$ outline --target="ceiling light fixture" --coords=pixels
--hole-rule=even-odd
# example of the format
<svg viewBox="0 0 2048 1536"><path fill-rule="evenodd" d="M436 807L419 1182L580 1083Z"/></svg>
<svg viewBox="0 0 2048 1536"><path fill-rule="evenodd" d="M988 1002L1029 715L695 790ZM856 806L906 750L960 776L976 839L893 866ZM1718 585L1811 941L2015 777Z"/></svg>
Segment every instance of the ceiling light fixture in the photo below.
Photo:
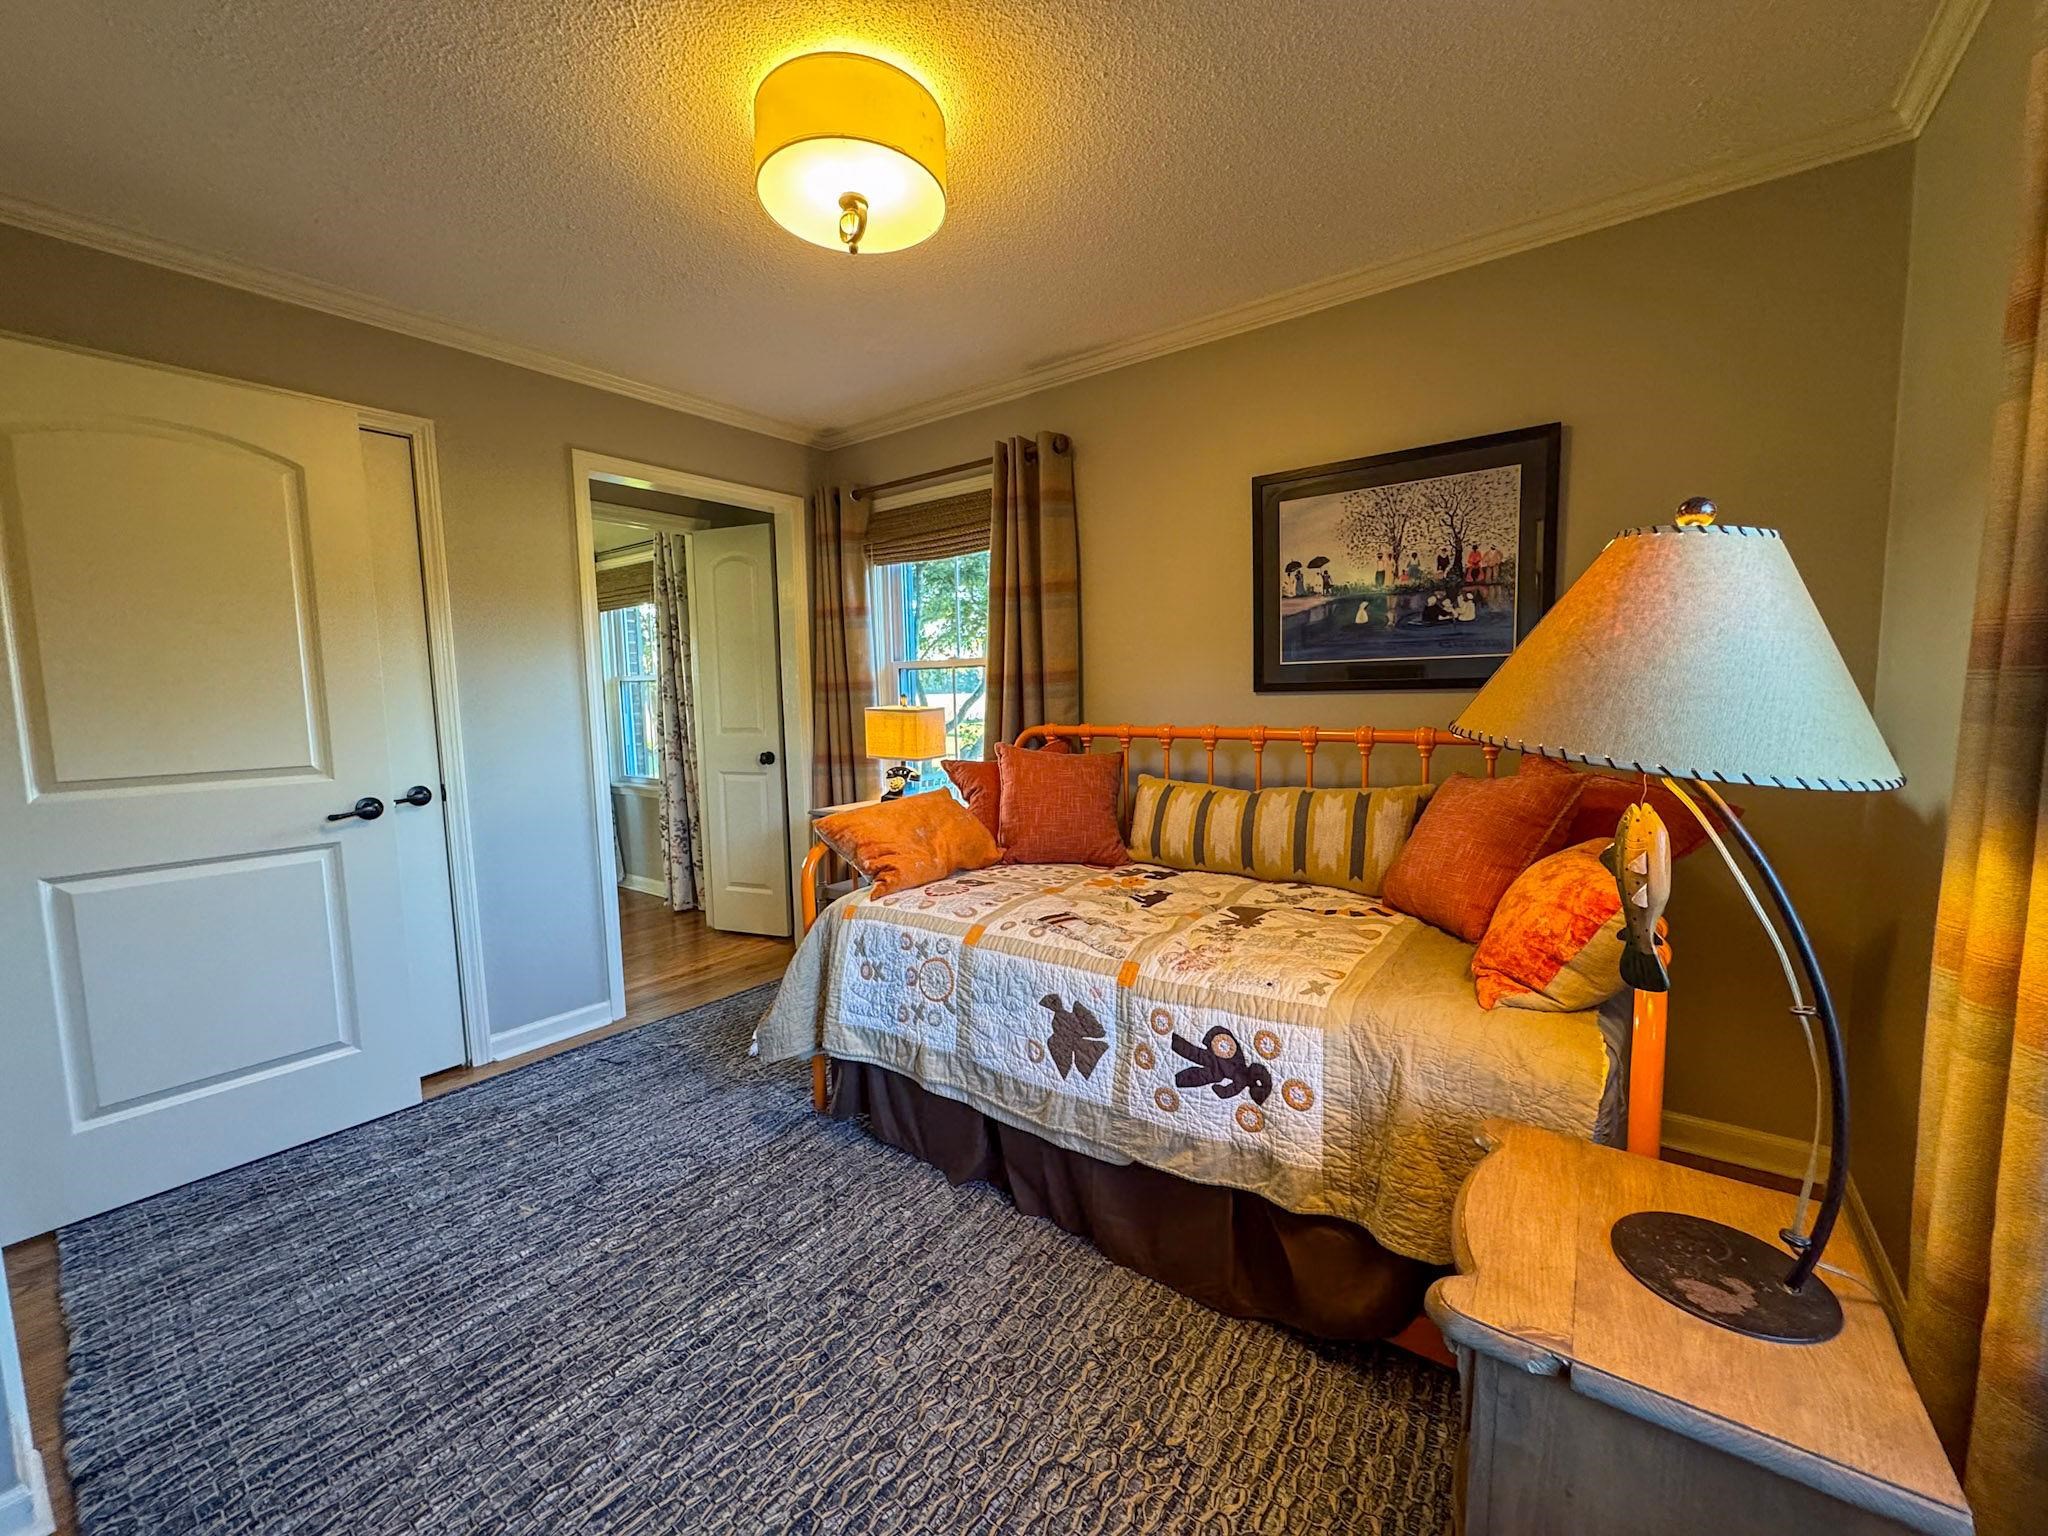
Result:
<svg viewBox="0 0 2048 1536"><path fill-rule="evenodd" d="M753 116L757 195L770 215L786 229L811 243L852 253L897 251L921 242L936 231L946 215L944 115L929 90L902 69L865 55L824 51L792 58L771 71L757 89Z"/></svg>

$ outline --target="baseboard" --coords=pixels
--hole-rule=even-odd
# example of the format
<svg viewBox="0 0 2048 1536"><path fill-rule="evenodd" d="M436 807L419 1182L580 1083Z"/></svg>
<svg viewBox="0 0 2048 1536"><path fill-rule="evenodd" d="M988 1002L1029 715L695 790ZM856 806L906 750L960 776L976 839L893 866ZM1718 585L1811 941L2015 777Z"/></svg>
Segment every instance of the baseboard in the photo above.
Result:
<svg viewBox="0 0 2048 1536"><path fill-rule="evenodd" d="M1667 1111L1662 1120L1663 1143L1667 1148L1741 1167L1795 1179L1804 1175L1809 1145L1797 1139L1691 1115ZM1842 1210L1870 1264L1872 1284L1896 1331L1902 1327L1905 1309L1905 1294L1889 1255L1876 1232L1852 1174Z"/></svg>
<svg viewBox="0 0 2048 1536"><path fill-rule="evenodd" d="M614 1022L614 1015L609 998L492 1035L490 1060L498 1061L545 1047Z"/></svg>
<svg viewBox="0 0 2048 1536"><path fill-rule="evenodd" d="M633 875L620 876L619 883L621 887L645 894L665 898L667 894L666 882L649 877Z"/></svg>
<svg viewBox="0 0 2048 1536"><path fill-rule="evenodd" d="M44 1477L42 1459L36 1448L28 1439L25 1424L14 1437L14 1455L22 1480L0 1490L0 1536L48 1536L56 1529ZM7 1416L0 1410L0 1421Z"/></svg>

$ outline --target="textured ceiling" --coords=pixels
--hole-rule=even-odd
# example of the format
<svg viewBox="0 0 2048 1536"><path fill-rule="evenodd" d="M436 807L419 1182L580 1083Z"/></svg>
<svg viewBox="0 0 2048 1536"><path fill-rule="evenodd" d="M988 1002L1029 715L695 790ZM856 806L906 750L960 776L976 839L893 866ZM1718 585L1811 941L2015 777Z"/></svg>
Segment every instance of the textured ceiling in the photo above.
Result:
<svg viewBox="0 0 2048 1536"><path fill-rule="evenodd" d="M501 342L816 431L849 429L1346 273L1408 262L1508 229L1757 163L1892 139L1938 0L879 0L861 4L598 0L0 0L0 197L88 221L206 256L335 288ZM805 245L772 225L751 194L750 93L772 65L823 45L850 46L898 61L931 84L949 119L950 217L936 238L905 254L851 258Z"/></svg>

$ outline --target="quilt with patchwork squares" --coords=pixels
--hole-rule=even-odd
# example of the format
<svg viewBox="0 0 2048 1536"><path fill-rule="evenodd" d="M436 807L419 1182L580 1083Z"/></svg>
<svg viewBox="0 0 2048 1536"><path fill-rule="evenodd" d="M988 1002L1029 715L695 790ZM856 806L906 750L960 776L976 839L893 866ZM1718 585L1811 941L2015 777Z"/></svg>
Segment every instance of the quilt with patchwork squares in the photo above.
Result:
<svg viewBox="0 0 2048 1536"><path fill-rule="evenodd" d="M1112 870L1070 865L1012 865L971 872L877 900L858 890L826 911L808 934L759 1035L768 1060L813 1053L880 1065L1062 1146L1114 1163L1137 1161L1197 1182L1245 1188L1295 1212L1332 1214L1363 1226L1388 1249L1432 1263L1449 1263L1451 1201L1480 1154L1474 1135L1488 1116L1505 1116L1570 1134L1593 1135L1611 1068L1595 1014L1481 1011L1468 973L1472 947L1359 894L1331 888L1137 864Z"/></svg>

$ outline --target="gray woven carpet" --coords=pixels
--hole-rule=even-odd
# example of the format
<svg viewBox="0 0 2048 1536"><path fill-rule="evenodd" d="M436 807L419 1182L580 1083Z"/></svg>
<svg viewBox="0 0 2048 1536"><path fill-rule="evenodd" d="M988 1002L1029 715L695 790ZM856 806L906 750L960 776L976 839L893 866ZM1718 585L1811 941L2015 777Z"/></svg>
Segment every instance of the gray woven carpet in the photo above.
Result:
<svg viewBox="0 0 2048 1536"><path fill-rule="evenodd" d="M1104 1261L1083 1243L810 1111L799 1073L746 1060L747 1033L770 999L760 988L63 1231L61 1284L74 1344L64 1427L85 1532L438 1533L1091 1533L1440 1532L1446 1524L1455 1415L1452 1378L1392 1350L1322 1348L1265 1326L1231 1322Z"/></svg>

